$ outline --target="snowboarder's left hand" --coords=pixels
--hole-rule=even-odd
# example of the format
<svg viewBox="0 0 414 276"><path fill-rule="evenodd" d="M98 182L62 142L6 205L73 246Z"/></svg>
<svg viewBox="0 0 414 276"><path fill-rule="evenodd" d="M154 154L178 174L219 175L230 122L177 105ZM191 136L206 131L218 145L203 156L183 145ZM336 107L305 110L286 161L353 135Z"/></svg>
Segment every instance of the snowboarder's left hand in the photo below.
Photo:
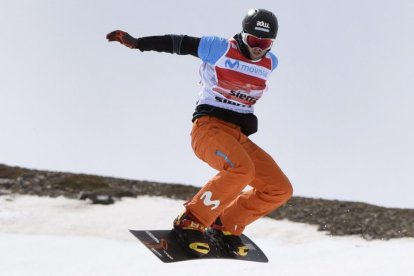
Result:
<svg viewBox="0 0 414 276"><path fill-rule="evenodd" d="M109 42L113 41L117 41L126 46L132 49L137 48L138 40L130 35L126 32L119 30L117 30L107 34L106 38L107 38Z"/></svg>

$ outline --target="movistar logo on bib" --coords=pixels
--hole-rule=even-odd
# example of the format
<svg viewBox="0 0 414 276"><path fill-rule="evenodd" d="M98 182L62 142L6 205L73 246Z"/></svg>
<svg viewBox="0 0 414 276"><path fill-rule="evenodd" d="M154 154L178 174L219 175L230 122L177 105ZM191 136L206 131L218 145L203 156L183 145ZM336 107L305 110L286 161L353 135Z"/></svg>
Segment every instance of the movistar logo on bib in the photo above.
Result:
<svg viewBox="0 0 414 276"><path fill-rule="evenodd" d="M232 70L252 76L264 79L267 79L268 76L270 72L271 71L267 69L260 66L233 59L227 57L224 61L224 67Z"/></svg>
<svg viewBox="0 0 414 276"><path fill-rule="evenodd" d="M234 69L234 68L238 69L240 65L238 60L236 60L226 59L225 63L225 67L228 68Z"/></svg>

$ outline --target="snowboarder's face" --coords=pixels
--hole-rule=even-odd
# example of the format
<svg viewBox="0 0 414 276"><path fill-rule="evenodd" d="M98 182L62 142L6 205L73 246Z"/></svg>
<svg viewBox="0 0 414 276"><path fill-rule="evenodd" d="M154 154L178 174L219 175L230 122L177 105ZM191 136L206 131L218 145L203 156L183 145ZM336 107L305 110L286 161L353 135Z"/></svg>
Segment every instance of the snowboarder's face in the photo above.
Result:
<svg viewBox="0 0 414 276"><path fill-rule="evenodd" d="M251 59L254 60L258 60L260 59L266 54L267 50L265 51L257 47L253 48L249 47L248 48L250 55Z"/></svg>
<svg viewBox="0 0 414 276"><path fill-rule="evenodd" d="M247 47L249 51L251 59L253 60L257 60L262 58L268 51L272 47L273 43L273 39L265 38L260 38L253 36L253 35L242 32L242 39L244 43Z"/></svg>

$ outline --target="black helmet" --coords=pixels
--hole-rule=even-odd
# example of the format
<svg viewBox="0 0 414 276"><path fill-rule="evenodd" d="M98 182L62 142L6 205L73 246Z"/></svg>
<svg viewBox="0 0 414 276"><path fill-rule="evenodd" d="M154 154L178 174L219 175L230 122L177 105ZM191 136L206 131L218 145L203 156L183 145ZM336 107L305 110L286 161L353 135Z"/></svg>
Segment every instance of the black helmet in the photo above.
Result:
<svg viewBox="0 0 414 276"><path fill-rule="evenodd" d="M260 38L268 38L275 39L277 34L278 28L278 24L276 16L271 12L267 10L254 8L248 11L242 22L243 32L253 35Z"/></svg>

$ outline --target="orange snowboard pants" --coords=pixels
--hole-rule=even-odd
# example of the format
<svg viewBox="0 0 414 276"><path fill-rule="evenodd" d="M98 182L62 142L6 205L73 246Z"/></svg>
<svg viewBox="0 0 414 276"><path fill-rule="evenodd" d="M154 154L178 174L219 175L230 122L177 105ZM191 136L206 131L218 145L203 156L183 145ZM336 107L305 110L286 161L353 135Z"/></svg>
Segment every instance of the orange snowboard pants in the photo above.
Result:
<svg viewBox="0 0 414 276"><path fill-rule="evenodd" d="M255 144L245 135L241 132L238 126L210 116L203 116L194 122L191 134L193 151L199 158L220 172L208 181L194 197L185 204L186 209L205 226L210 226L219 215L224 229L236 235L240 235L247 225L277 208L287 201L292 195L293 190L290 182L270 155ZM252 186L252 190L243 190L248 185Z"/></svg>

